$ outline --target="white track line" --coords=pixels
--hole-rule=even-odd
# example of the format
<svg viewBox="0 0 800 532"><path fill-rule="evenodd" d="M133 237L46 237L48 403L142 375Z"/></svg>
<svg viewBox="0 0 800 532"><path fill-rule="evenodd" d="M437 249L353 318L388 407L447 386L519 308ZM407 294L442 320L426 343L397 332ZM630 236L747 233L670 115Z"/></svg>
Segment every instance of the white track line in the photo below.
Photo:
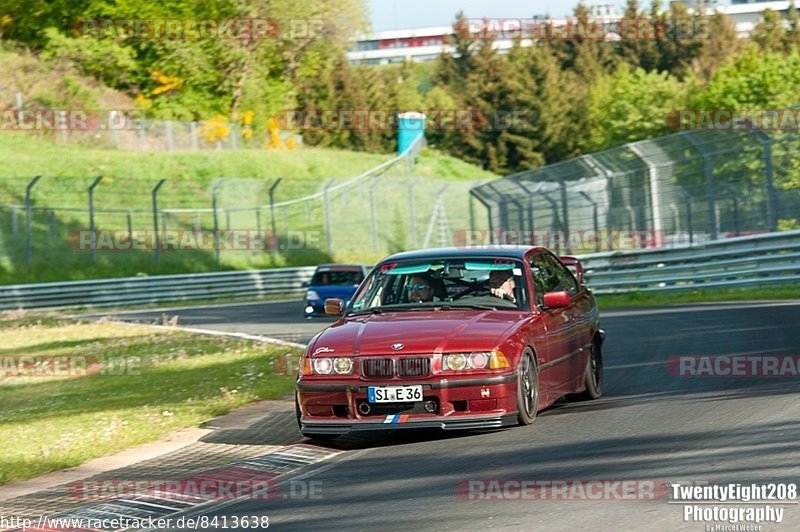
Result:
<svg viewBox="0 0 800 532"><path fill-rule="evenodd" d="M190 310L210 308L221 308L239 306L248 306L261 305L275 303L302 303L302 299L294 298L295 299L272 300L256 301L236 303L224 303L207 305L203 304L193 306L173 307L157 307L146 309L131 310L119 309L114 311L102 312L95 312L80 314L69 315L68 318L76 318L102 316L110 316L120 314L139 314L146 313L169 312L185 310Z"/></svg>
<svg viewBox="0 0 800 532"><path fill-rule="evenodd" d="M137 323L121 321L117 321L113 322L131 326L140 326L153 328L163 330L174 331L176 330L199 334L214 336L233 337L245 340L257 341L270 344L296 348L301 349L306 349L307 344L294 342L258 335L252 335L244 333L226 332L192 327L170 326L142 323Z"/></svg>

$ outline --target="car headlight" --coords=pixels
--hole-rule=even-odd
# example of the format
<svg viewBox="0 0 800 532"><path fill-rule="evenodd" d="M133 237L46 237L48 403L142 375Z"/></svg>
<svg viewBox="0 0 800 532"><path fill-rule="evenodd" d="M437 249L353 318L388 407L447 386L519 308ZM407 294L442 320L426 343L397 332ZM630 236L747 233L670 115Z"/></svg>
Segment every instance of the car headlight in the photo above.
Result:
<svg viewBox="0 0 800 532"><path fill-rule="evenodd" d="M312 290L308 290L306 295L306 299L309 300L319 300L320 298L316 291Z"/></svg>
<svg viewBox="0 0 800 532"><path fill-rule="evenodd" d="M457 353L459 354L451 354L443 356L442 369L447 370L459 371L467 369L468 360L465 354Z"/></svg>
<svg viewBox="0 0 800 532"><path fill-rule="evenodd" d="M340 357L334 359L333 367L335 372L341 375L347 375L353 373L353 359L348 357Z"/></svg>
<svg viewBox="0 0 800 532"><path fill-rule="evenodd" d="M487 369L503 369L511 367L506 357L500 350L496 349L490 352L477 352L448 354L443 356L442 361L442 371L457 371Z"/></svg>
<svg viewBox="0 0 800 532"><path fill-rule="evenodd" d="M319 358L312 360L312 365L313 369L316 374L327 375L331 373L332 369L332 362L330 358Z"/></svg>
<svg viewBox="0 0 800 532"><path fill-rule="evenodd" d="M329 375L333 374L344 375L349 375L353 373L354 364L352 357L341 357L331 358L327 357L317 358L310 358L304 357L301 362L301 374L306 376L311 375Z"/></svg>

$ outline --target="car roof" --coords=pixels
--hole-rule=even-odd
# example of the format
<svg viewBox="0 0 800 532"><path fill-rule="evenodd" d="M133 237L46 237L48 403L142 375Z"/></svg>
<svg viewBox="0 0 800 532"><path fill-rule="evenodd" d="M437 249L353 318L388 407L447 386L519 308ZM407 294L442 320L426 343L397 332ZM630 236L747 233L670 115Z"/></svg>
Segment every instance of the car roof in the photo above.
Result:
<svg viewBox="0 0 800 532"><path fill-rule="evenodd" d="M546 251L546 248L533 246L506 245L495 245L484 247L451 247L424 249L397 253L385 258L381 262L421 259L437 259L471 257L504 258L518 259L521 260L531 251Z"/></svg>
<svg viewBox="0 0 800 532"><path fill-rule="evenodd" d="M324 264L317 267L316 271L351 271L360 272L364 269L361 265L347 264Z"/></svg>

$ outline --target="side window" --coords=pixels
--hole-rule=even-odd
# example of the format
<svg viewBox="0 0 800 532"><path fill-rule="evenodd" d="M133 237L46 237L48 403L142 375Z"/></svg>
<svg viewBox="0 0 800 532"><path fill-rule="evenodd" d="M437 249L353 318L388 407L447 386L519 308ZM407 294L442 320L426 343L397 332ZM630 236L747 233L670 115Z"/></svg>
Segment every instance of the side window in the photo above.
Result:
<svg viewBox="0 0 800 532"><path fill-rule="evenodd" d="M548 256L544 254L539 254L532 257L531 264L532 278L536 295L536 303L541 305L544 293L560 290L560 280Z"/></svg>
<svg viewBox="0 0 800 532"><path fill-rule="evenodd" d="M553 257L548 257L550 261L555 269L559 282L559 286L558 290L567 291L572 296L577 294L579 290L577 282L571 272L559 261Z"/></svg>

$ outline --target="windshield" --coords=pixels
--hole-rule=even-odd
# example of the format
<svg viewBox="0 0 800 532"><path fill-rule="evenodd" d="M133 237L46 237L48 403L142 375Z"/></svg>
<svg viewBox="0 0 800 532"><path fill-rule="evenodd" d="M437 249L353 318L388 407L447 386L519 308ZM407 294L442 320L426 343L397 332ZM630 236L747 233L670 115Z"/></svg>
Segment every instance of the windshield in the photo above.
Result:
<svg viewBox="0 0 800 532"><path fill-rule="evenodd" d="M317 271L309 284L317 286L328 285L357 285L362 281L363 277L361 272L357 271Z"/></svg>
<svg viewBox="0 0 800 532"><path fill-rule="evenodd" d="M465 258L438 260L426 260L385 263L374 269L353 300L349 314L384 311L410 311L422 309L438 309L442 310L466 308L507 310L524 309L528 304L528 295L521 262L510 259Z"/></svg>

